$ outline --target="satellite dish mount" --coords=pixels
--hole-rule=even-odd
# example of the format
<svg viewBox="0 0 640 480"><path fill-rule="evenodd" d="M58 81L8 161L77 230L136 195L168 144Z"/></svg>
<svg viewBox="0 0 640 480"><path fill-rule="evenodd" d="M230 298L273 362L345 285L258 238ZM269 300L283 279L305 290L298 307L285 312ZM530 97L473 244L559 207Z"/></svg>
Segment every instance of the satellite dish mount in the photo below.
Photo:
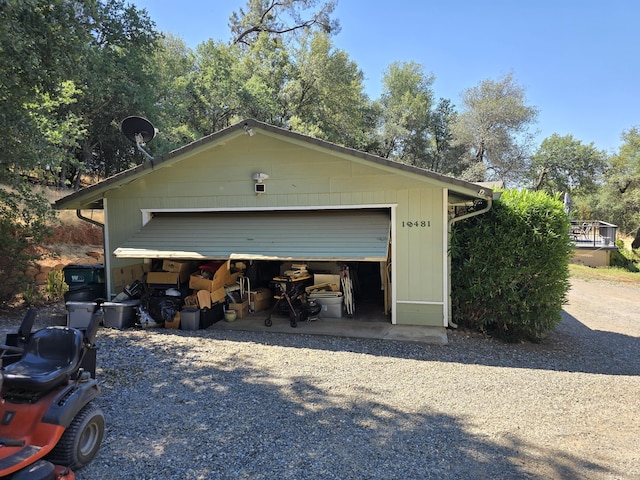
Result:
<svg viewBox="0 0 640 480"><path fill-rule="evenodd" d="M141 152L153 163L154 158L142 148L144 146L155 137L157 131L149 121L142 117L134 116L130 116L121 121L121 131L128 139L135 143L137 148Z"/></svg>

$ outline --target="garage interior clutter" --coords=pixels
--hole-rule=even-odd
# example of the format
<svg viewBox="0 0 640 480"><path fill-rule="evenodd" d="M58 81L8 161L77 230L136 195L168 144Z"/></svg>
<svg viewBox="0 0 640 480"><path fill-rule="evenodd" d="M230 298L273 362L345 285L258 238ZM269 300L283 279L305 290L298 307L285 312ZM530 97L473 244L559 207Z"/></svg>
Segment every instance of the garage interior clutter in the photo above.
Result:
<svg viewBox="0 0 640 480"><path fill-rule="evenodd" d="M288 322L292 328L302 321L310 322L327 318L354 318L357 306L366 309L375 308L385 316L389 313L384 301L384 293L389 287L385 267L375 263L253 261L182 261L165 259L145 262L114 269L112 273L117 294L110 302L106 300L104 265L69 265L63 269L65 281L70 287L65 297L68 327L86 328L94 315L101 315L103 326L118 329L133 328L169 328L187 330L204 329L221 320L229 322L244 319L270 326L275 322Z"/></svg>

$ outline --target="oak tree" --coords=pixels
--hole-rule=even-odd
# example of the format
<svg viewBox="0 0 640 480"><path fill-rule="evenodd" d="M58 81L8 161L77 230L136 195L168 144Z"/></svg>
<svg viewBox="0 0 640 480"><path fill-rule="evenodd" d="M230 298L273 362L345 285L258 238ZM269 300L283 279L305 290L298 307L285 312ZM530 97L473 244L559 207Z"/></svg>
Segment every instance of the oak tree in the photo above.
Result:
<svg viewBox="0 0 640 480"><path fill-rule="evenodd" d="M229 25L233 38L233 43L248 46L257 41L261 34L266 34L272 38L281 37L301 31L318 31L330 34L339 32L339 22L331 17L338 1L334 0L322 3L318 0L249 0L246 7L233 12L229 20Z"/></svg>
<svg viewBox="0 0 640 480"><path fill-rule="evenodd" d="M484 178L466 178L474 181L491 180L505 180L518 184L528 170L533 136L529 129L536 120L538 111L535 107L527 105L524 88L517 84L511 73L498 80L484 80L477 86L465 90L462 95L462 111L458 116L453 128L455 139L455 143L466 148L465 161L471 165L468 170L485 173Z"/></svg>

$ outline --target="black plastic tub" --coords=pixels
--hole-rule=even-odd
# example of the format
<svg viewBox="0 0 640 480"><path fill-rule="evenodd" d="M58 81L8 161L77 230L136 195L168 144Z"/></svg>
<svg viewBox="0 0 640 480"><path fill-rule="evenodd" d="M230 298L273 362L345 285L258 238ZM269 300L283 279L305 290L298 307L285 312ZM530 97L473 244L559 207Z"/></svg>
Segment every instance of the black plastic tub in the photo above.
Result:
<svg viewBox="0 0 640 480"><path fill-rule="evenodd" d="M224 304L220 303L216 303L210 308L205 308L201 309L199 329L205 329L224 318Z"/></svg>
<svg viewBox="0 0 640 480"><path fill-rule="evenodd" d="M64 298L65 302L83 302L92 301L97 298L97 296L93 288L89 286L82 286L78 287L72 288L64 294Z"/></svg>

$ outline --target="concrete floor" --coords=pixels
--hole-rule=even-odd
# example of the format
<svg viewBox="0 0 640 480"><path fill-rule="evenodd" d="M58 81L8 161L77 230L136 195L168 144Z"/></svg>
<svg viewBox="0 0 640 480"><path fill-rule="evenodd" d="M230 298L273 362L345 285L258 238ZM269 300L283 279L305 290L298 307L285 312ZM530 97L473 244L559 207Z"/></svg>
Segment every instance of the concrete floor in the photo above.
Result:
<svg viewBox="0 0 640 480"><path fill-rule="evenodd" d="M400 341L416 343L445 345L448 341L445 327L435 327L396 325L392 325L386 316L380 314L361 312L350 318L345 315L341 318L323 318L319 316L317 320L299 322L296 328L291 327L288 317L275 314L271 317L272 327L265 326L265 320L269 314L269 310L249 314L243 318L239 318L232 322L222 320L213 324L209 329L256 331L276 333L295 333L326 336Z"/></svg>

